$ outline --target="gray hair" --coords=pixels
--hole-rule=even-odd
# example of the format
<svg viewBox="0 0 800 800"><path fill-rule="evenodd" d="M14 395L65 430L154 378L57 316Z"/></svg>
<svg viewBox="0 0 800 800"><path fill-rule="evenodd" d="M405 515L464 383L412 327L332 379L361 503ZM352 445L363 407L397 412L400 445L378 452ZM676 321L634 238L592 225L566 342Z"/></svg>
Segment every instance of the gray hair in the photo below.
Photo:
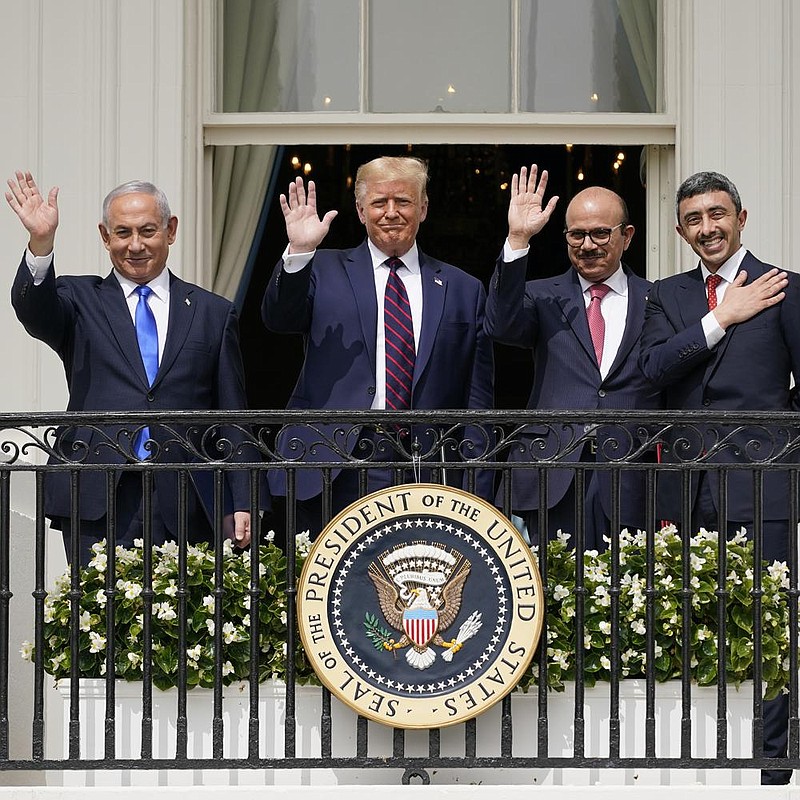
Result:
<svg viewBox="0 0 800 800"><path fill-rule="evenodd" d="M729 195L734 205L737 216L742 212L742 205L739 193L736 187L730 179L720 173L709 171L703 171L694 174L685 180L680 186L677 192L675 209L678 222L680 222L680 215L679 208L682 201L695 196L712 192L724 192Z"/></svg>
<svg viewBox="0 0 800 800"><path fill-rule="evenodd" d="M116 187L104 198L102 209L102 222L107 228L109 223L109 210L111 203L117 198L129 194L137 193L149 195L154 197L161 216L163 228L166 227L172 215L166 195L152 183L144 181L130 181Z"/></svg>

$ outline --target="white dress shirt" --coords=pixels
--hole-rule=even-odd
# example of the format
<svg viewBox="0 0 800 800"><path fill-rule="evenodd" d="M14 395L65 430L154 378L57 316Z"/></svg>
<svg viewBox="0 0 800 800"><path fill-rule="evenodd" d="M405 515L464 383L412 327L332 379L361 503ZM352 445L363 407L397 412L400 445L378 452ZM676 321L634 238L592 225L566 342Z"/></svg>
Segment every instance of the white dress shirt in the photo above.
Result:
<svg viewBox="0 0 800 800"><path fill-rule="evenodd" d="M367 242L372 261L377 307L376 346L376 356L375 373L376 379L375 394L371 408L376 411L386 408L385 368L385 341L383 311L385 290L390 271L386 263L389 256L382 252L368 239ZM418 247L415 242L411 248L401 259L404 266L398 269L398 274L405 286L409 301L411 311L415 344L415 349L419 348L423 308L422 286ZM283 269L288 273L298 272L310 262L316 252L288 254L288 245L283 254Z"/></svg>
<svg viewBox="0 0 800 800"><path fill-rule="evenodd" d="M716 289L717 304L721 303L723 299L728 286L733 282L747 252L747 248L741 247L715 273L722 279ZM725 336L725 330L721 328L713 312L709 311L701 320L703 330L708 348L712 349ZM700 267L705 289L707 296L707 279L711 273L701 261Z"/></svg>
<svg viewBox="0 0 800 800"><path fill-rule="evenodd" d="M621 266L604 282L611 289L601 301L601 310L605 324L605 330L602 362L600 366L601 379L605 379L615 359L620 346L626 325L628 304L628 278ZM514 251L506 238L503 255L504 262L511 262L529 253L529 247ZM585 305L588 309L591 298L589 289L593 284L578 274Z"/></svg>
<svg viewBox="0 0 800 800"><path fill-rule="evenodd" d="M159 275L147 284L152 290L148 303L155 318L158 336L158 356L160 365L162 359L168 327L169 317L170 280L169 271L165 267ZM26 263L37 286L43 282L53 262L53 252L45 256L34 256L30 251L26 249ZM118 270L114 269L114 273L123 291L131 318L135 327L135 310L140 296L134 292L139 285L123 276Z"/></svg>

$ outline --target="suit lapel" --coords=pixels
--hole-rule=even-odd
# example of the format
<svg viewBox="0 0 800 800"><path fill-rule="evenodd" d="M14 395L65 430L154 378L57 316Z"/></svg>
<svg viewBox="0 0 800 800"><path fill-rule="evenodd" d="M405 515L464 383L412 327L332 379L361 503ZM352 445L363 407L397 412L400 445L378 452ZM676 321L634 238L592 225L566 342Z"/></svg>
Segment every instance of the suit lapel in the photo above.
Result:
<svg viewBox="0 0 800 800"><path fill-rule="evenodd" d="M97 290L100 300L100 304L107 319L110 335L115 340L122 355L128 363L132 372L145 387L150 388L142 360L134 326L122 288L112 272L100 283Z"/></svg>
<svg viewBox="0 0 800 800"><path fill-rule="evenodd" d="M637 342L641 334L644 317L647 293L649 289L649 283L632 274L625 269L628 279L628 302L625 327L621 341L616 355L608 374L609 377L625 364L631 351Z"/></svg>
<svg viewBox="0 0 800 800"><path fill-rule="evenodd" d="M369 362L374 372L376 359L377 304L372 259L367 245L365 241L361 246L349 252L346 258L345 271L355 299L362 330L362 338L365 343Z"/></svg>
<svg viewBox="0 0 800 800"><path fill-rule="evenodd" d="M595 368L599 371L599 368L589 330L586 312L586 307L583 297L581 286L575 270L571 268L569 273L558 278L555 283L555 291L557 300L568 323L572 329L576 338L583 348Z"/></svg>
<svg viewBox="0 0 800 800"><path fill-rule="evenodd" d="M681 318L685 328L690 327L698 322L708 311L707 299L702 274L699 267L681 275L681 279L676 296L679 306Z"/></svg>
<svg viewBox="0 0 800 800"><path fill-rule="evenodd" d="M194 293L194 288L176 277L170 273L170 307L168 327L164 350L158 372L153 385L157 385L168 371L181 351L191 326L195 314L197 303Z"/></svg>
<svg viewBox="0 0 800 800"><path fill-rule="evenodd" d="M441 268L434 264L431 264L421 251L419 251L423 304L422 323L414 370L414 385L423 372L430 358L443 313L447 291L447 278L442 275Z"/></svg>

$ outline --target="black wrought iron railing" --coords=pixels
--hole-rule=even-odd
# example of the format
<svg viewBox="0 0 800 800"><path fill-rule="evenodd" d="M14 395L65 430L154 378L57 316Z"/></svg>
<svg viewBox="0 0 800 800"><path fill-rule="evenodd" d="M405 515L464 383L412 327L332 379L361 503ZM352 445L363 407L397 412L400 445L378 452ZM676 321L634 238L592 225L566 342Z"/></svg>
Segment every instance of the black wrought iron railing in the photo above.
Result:
<svg viewBox="0 0 800 800"><path fill-rule="evenodd" d="M800 764L800 722L798 718L798 474L800 470L800 414L657 412L287 412L96 414L0 415L0 770L396 768L405 780L428 780L431 770L591 768L796 769ZM304 488L312 471L322 491L317 510L322 525L339 511L342 475L357 496L369 492L376 480L393 485L418 481L452 484L485 496L522 527L525 519L548 536L535 543L548 611L539 647L523 683L527 692L513 692L489 713L451 729L409 733L345 715L326 689L300 687L310 679L293 625L300 560L292 539L305 512ZM109 546L92 567L80 564L78 537L87 481L101 474L109 543L115 543L118 478L134 472L142 494L141 584L129 587L121 577L130 556ZM284 531L282 543L238 553L224 546L229 501L226 486L233 475L245 476L255 540L264 545L272 528ZM165 545L174 564L168 601L161 593L167 550L152 549L158 476L167 473L175 483L175 545ZM608 525L607 552L583 554L587 545L586 490L597 473L608 476L602 487ZM552 530L547 509L552 486L565 469L575 481L575 525L568 539ZM786 757L766 758L763 690L788 698ZM68 575L56 578L66 547L48 524L49 484L60 477L69 499ZM209 547L198 547L188 522L200 474L209 489ZM717 536L695 530L694 482L710 475ZM265 732L263 680L275 674L285 683L278 710L282 725L274 744ZM207 753L192 745L190 699L203 692L195 684L211 687L204 701L212 732ZM225 628L224 610L246 596L248 636L239 640ZM731 691L741 682L755 688L746 704L745 731L731 722ZM641 531L623 531L631 476L641 491ZM119 676L138 679L134 716L119 706ZM211 570L203 614L191 605L201 560ZM82 687L91 677L102 694L102 713L89 718ZM712 715L703 723L694 701L702 685L715 687ZM265 487L269 471L285 486L285 498L267 509ZM233 677L245 702L240 728L227 708ZM660 680L676 679L672 718L659 704ZM132 455L133 441L147 425L151 457L143 462ZM607 687L600 724L586 694L594 685ZM643 710L634 714L623 695L635 676ZM201 652L223 653L236 646L239 661L219 658L201 669ZM520 509L519 490L535 480L534 509ZM555 707L568 698L567 729L554 732ZM318 742L310 752L298 734L298 725L309 723ZM312 693L312 720L300 723L299 697ZM59 679L64 721L58 722L51 675ZM662 504L669 484L678 491L678 513ZM698 748L698 729L711 725L711 746ZM174 646L166 655L162 629L167 621ZM139 612L125 610L126 591L139 600ZM158 687L172 682L175 698L164 700ZM119 643L121 625L140 650ZM763 557L777 551L786 565L771 565ZM168 737L158 717L172 708ZM230 577L231 559L238 559L239 584ZM780 548L768 539L785 530ZM91 589L100 612L85 602ZM740 523L747 534L732 539Z"/></svg>

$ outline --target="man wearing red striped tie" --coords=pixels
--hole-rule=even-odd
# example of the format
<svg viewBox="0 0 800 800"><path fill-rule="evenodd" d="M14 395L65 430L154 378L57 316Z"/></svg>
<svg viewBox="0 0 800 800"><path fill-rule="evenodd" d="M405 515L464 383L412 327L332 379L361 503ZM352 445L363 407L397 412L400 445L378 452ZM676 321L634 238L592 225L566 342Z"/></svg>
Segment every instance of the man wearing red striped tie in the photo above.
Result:
<svg viewBox="0 0 800 800"><path fill-rule="evenodd" d="M688 178L679 188L676 201L677 231L699 258L697 268L656 282L650 292L641 342L640 365L646 376L664 390L666 408L717 411L795 411L790 384L800 376L800 277L759 261L741 242L747 216L734 183L717 172L699 172ZM751 538L757 528L762 533L763 557L768 561L787 561L789 535L797 528L790 521L790 492L787 472L762 471L763 486L758 490L751 469L730 469L721 479L719 465L733 462L755 464L781 452L787 431L766 426L741 431L721 423L675 426L667 436L663 461L679 463L701 458L712 468L691 473L691 485L684 489L681 471L659 473L658 494L662 516L696 532L700 526L732 535L743 526ZM784 695L764 703L764 756L786 756L789 698ZM763 770L762 784L786 784L791 776L791 770ZM683 507L691 509L691 520L683 519Z"/></svg>
<svg viewBox="0 0 800 800"><path fill-rule="evenodd" d="M366 230L366 241L350 250L318 250L337 212L318 215L315 182L296 179L281 200L289 244L270 279L262 306L262 320L271 331L305 335L305 361L288 408L338 410L479 409L493 406L493 349L484 329L485 292L480 281L455 267L424 254L417 245L415 236L428 211L427 165L417 157L381 157L361 166L356 174L355 197L358 215ZM403 459L410 451L412 437L420 438L423 458L457 458L455 447L443 454L423 432L414 430L414 437L403 436L402 426L389 431L351 430L345 414L341 425L285 427L278 439L279 452L302 463L341 460L343 451L371 461ZM298 531L308 526L314 534L321 529L323 480L320 470L297 469ZM361 495L358 470L334 470L330 506L334 513ZM368 492L393 484L395 478L388 469L372 468L367 473ZM286 495L286 471L273 469L269 482L276 495ZM478 456L486 447L486 435L469 427L465 432ZM492 474L478 472L475 490L490 499ZM458 486L470 487L468 478L458 475ZM454 485L454 476L447 474L447 484Z"/></svg>

